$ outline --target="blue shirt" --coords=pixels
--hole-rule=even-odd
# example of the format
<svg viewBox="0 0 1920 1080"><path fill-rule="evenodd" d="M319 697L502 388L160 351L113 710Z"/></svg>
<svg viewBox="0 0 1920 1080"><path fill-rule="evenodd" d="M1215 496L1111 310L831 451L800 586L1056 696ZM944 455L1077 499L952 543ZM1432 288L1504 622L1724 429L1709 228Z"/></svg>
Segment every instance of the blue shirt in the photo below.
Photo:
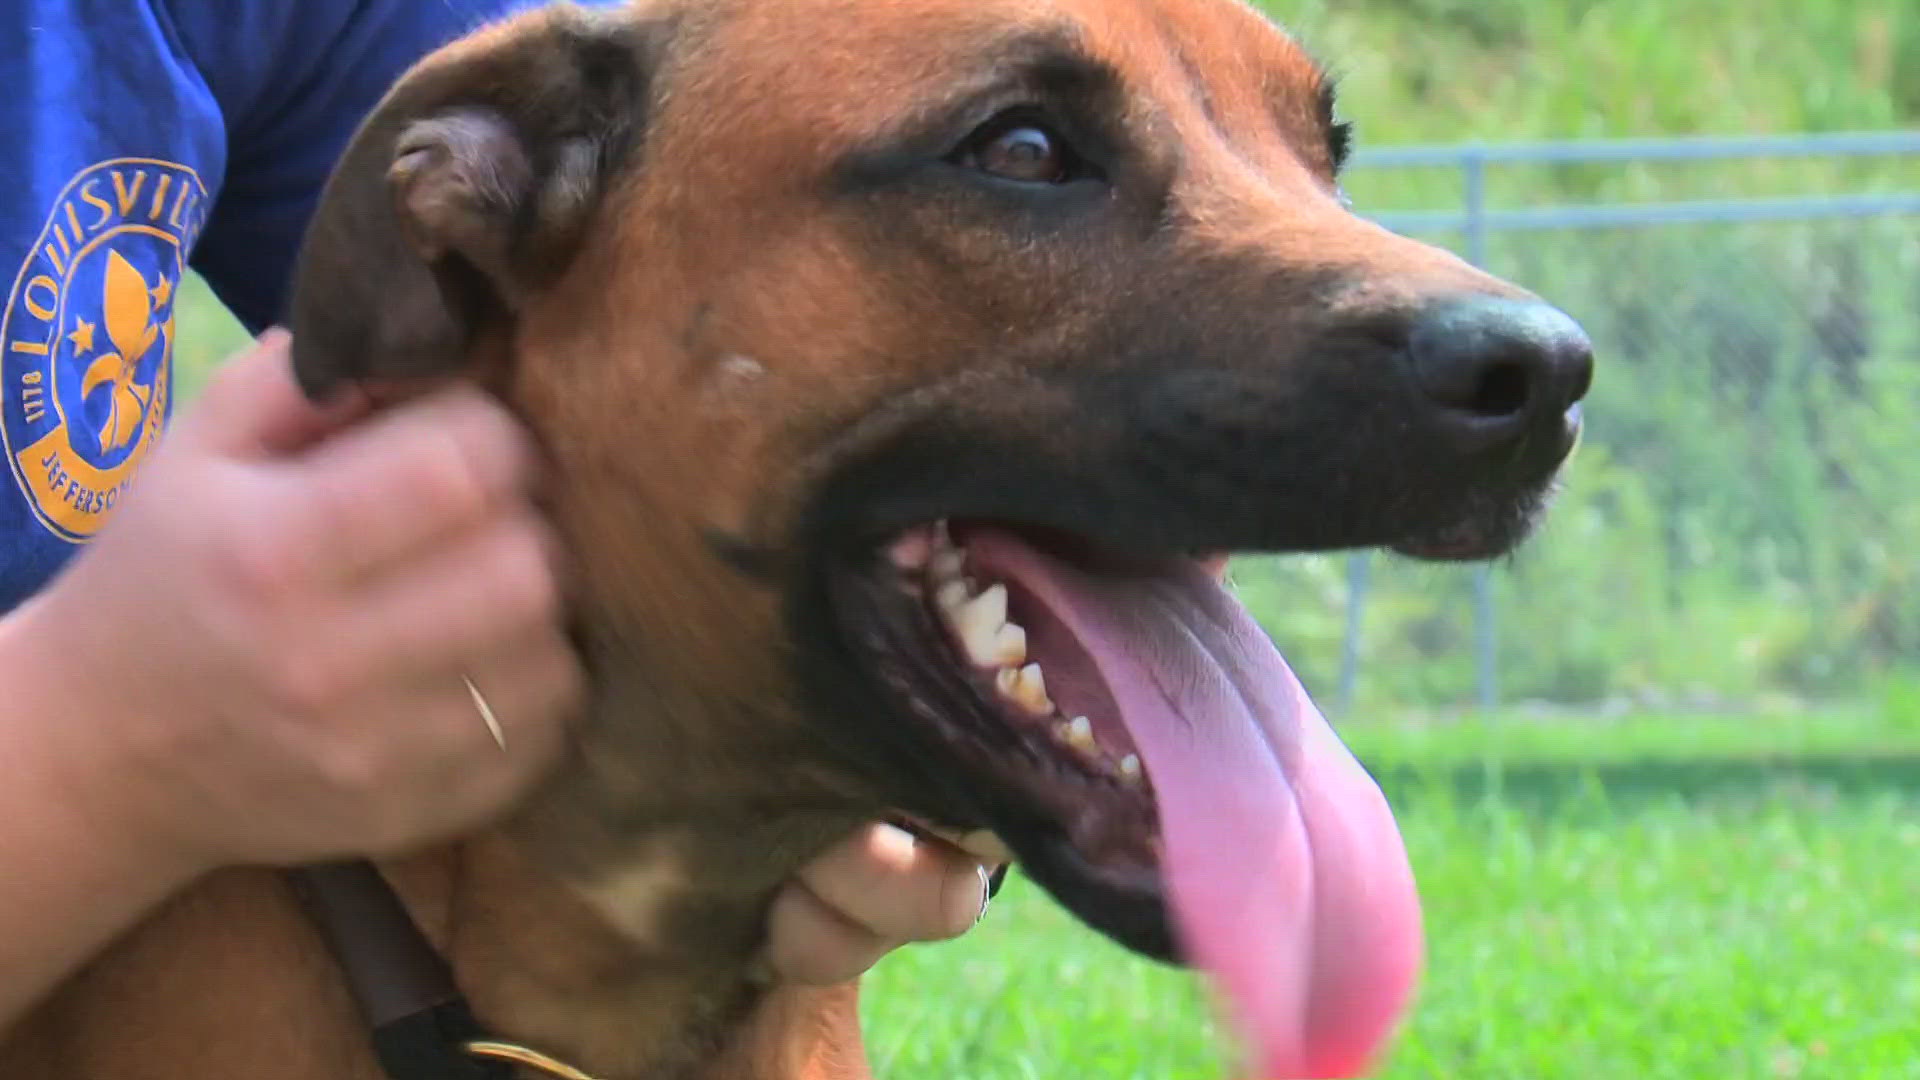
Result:
<svg viewBox="0 0 1920 1080"><path fill-rule="evenodd" d="M29 596L98 529L130 486L172 410L173 304L183 272L197 269L246 326L255 332L280 319L294 256L318 192L356 126L404 70L431 50L531 0L9 0L0 6L0 55L10 73L0 127L8 161L0 193L0 286L8 289L0 319L0 433L7 463L0 471L0 613Z"/></svg>

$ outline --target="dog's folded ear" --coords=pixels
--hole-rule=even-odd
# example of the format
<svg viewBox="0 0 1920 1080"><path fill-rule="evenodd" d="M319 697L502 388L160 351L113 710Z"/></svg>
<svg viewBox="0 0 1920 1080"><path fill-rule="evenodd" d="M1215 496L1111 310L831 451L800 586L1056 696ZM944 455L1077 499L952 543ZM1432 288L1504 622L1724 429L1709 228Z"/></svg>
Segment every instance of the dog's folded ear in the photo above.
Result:
<svg viewBox="0 0 1920 1080"><path fill-rule="evenodd" d="M322 193L296 268L289 314L296 372L305 391L316 398L351 380L428 378L458 372L478 330L493 320L511 319L522 297L565 269L615 172L639 151L653 72L663 47L664 29L624 10L594 11L562 5L502 24L425 60L394 87L356 134Z"/></svg>

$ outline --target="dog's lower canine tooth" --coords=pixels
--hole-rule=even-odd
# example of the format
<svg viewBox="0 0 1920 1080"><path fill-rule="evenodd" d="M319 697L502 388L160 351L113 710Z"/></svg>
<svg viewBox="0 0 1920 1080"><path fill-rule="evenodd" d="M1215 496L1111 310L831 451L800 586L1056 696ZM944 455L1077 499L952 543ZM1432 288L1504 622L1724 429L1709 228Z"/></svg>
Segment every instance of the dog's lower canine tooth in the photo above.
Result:
<svg viewBox="0 0 1920 1080"><path fill-rule="evenodd" d="M1038 664L1029 664L1021 668L1003 668L996 677L996 686L1001 694L1031 716L1046 717L1054 713L1054 704L1046 693L1043 672Z"/></svg>
<svg viewBox="0 0 1920 1080"><path fill-rule="evenodd" d="M1139 757L1133 754L1127 754L1119 763L1120 774L1127 780L1137 780L1141 773L1141 763Z"/></svg>

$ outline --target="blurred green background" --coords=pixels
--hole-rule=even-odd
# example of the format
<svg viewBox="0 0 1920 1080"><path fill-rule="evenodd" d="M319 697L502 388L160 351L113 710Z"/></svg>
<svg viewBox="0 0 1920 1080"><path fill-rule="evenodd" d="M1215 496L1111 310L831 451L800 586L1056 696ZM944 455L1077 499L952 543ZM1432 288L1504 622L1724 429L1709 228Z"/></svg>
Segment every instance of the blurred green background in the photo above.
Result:
<svg viewBox="0 0 1920 1080"><path fill-rule="evenodd" d="M1920 220L1890 219L1501 236L1489 252L1491 267L1563 304L1592 329L1602 351L1586 440L1544 534L1495 573L1501 711L1476 711L1467 572L1390 561L1376 564L1355 701L1336 719L1398 806L1428 905L1431 951L1425 992L1387 1073L1394 1077L1920 1077L1920 334ZM1363 144L1911 129L1920 121L1920 3L1900 0L1305 0L1270 7L1338 72ZM1227 1059L1190 978L1134 961L1077 927L1016 876L986 924L957 944L906 949L881 965L867 995L871 1044L883 1078L1216 1077ZM1503 168L1488 176L1495 207L1920 190L1920 160L1884 159ZM1249 559L1235 570L1239 590L1322 698L1338 670L1347 594L1343 559ZM1361 211L1456 209L1461 180L1448 170L1359 171L1349 183ZM199 287L180 309L181 381L189 392L242 335Z"/></svg>
<svg viewBox="0 0 1920 1080"><path fill-rule="evenodd" d="M1489 266L1570 309L1597 337L1601 363L1586 439L1549 528L1496 576L1501 700L1592 707L1773 707L1837 698L1920 696L1920 498L1920 362L1920 225L1910 218L1496 235ZM1920 112L1920 6L1909 0L1305 0L1274 11L1341 75L1344 108L1366 146L1475 140L1824 131L1911 127ZM1920 159L1888 158L1499 168L1488 174L1493 207L1920 190ZM1355 714L1466 706L1475 697L1468 574L1395 561L1378 566L1366 616ZM1311 686L1324 691L1338 673L1347 565L1334 558L1245 561L1237 579ZM1348 185L1362 211L1458 208L1462 182L1453 170L1359 170ZM208 364L242 339L199 283L181 309L182 384L190 395ZM1458 235L1429 237L1459 249Z"/></svg>

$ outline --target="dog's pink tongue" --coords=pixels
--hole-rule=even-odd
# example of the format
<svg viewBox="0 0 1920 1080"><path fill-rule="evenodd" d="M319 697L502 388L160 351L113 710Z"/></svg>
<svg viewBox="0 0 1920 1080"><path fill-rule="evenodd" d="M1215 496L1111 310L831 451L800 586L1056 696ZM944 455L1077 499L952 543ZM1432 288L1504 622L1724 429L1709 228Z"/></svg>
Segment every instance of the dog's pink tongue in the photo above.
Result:
<svg viewBox="0 0 1920 1080"><path fill-rule="evenodd" d="M1133 633L1083 638L1103 663L1126 726L1138 745L1157 794L1165 849L1163 869L1185 948L1194 964L1212 975L1253 1045L1262 1080L1358 1076L1369 1069L1411 997L1422 950L1418 900L1402 840L1380 791L1333 733L1280 655L1244 610L1223 595L1205 612L1182 608L1178 594L1126 612Z"/></svg>
<svg viewBox="0 0 1920 1080"><path fill-rule="evenodd" d="M1251 1044L1260 1080L1360 1076L1374 1063L1411 997L1423 953L1419 905L1403 842L1379 789L1337 738L1259 625L1209 574L1187 564L1145 576L1088 575L1028 548L1024 558L1004 549L1001 562L1064 623L1093 661L1144 761L1157 797L1164 849L1162 868L1185 957L1213 979L1233 1020Z"/></svg>

